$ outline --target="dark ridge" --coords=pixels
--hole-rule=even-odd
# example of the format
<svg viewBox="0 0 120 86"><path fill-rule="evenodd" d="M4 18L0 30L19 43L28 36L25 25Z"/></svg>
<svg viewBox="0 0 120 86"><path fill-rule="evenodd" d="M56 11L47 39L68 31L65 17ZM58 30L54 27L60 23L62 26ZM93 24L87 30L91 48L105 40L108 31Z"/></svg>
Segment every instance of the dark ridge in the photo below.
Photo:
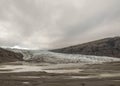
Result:
<svg viewBox="0 0 120 86"><path fill-rule="evenodd" d="M0 48L0 63L9 62L19 61L23 61L23 55L22 54L13 52L2 48Z"/></svg>
<svg viewBox="0 0 120 86"><path fill-rule="evenodd" d="M91 55L102 56L118 57L120 58L120 37L115 37L111 38L107 38L99 40L86 43L78 45L68 47L64 48L51 50L51 51L60 53L75 54Z"/></svg>

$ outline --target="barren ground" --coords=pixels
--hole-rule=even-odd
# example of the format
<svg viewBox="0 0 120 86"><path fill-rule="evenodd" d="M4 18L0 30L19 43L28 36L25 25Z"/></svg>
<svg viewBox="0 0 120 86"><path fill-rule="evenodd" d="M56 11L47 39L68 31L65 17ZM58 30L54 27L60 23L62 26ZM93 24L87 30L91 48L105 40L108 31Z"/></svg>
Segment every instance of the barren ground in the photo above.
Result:
<svg viewBox="0 0 120 86"><path fill-rule="evenodd" d="M21 62L17 62L15 63L11 63L1 64L0 67L0 86L120 86L120 62L109 63L97 64L76 64L70 63L72 64L50 64L44 63L38 64Z"/></svg>

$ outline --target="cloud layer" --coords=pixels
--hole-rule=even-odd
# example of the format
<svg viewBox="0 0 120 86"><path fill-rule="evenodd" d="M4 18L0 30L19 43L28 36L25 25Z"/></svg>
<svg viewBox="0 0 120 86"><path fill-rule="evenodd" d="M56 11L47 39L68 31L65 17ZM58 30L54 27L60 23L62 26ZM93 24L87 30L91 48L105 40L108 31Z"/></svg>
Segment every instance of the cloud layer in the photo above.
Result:
<svg viewBox="0 0 120 86"><path fill-rule="evenodd" d="M3 46L12 46L10 47L17 46L29 48L34 48L45 49L62 47L77 44L94 40L111 36L119 36L120 32L120 0L0 0L0 45Z"/></svg>

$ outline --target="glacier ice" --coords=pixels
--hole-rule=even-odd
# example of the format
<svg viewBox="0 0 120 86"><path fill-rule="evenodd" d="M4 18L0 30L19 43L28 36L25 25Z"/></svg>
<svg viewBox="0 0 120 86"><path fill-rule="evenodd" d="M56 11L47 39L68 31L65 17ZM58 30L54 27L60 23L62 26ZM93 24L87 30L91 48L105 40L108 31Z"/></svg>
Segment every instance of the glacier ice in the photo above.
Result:
<svg viewBox="0 0 120 86"><path fill-rule="evenodd" d="M74 54L68 54L58 53L42 50L37 50L39 51L35 50L37 51L22 51L23 55L24 55L24 59L27 61L39 62L52 63L100 63L107 62L120 61L120 59L118 58L113 57L99 56L86 55Z"/></svg>

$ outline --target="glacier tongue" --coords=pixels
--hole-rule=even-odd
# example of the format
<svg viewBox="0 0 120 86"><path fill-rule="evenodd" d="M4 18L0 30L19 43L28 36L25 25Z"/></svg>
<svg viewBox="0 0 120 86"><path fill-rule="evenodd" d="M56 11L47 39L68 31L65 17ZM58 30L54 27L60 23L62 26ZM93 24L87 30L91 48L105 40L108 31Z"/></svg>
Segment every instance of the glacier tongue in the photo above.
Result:
<svg viewBox="0 0 120 86"><path fill-rule="evenodd" d="M41 51L32 51L22 52L24 56L24 59L27 61L39 62L52 63L98 63L107 62L120 61L120 59L118 58L111 57L101 56L95 56L87 55L73 54L69 54L57 53L48 51L44 51L40 50Z"/></svg>

